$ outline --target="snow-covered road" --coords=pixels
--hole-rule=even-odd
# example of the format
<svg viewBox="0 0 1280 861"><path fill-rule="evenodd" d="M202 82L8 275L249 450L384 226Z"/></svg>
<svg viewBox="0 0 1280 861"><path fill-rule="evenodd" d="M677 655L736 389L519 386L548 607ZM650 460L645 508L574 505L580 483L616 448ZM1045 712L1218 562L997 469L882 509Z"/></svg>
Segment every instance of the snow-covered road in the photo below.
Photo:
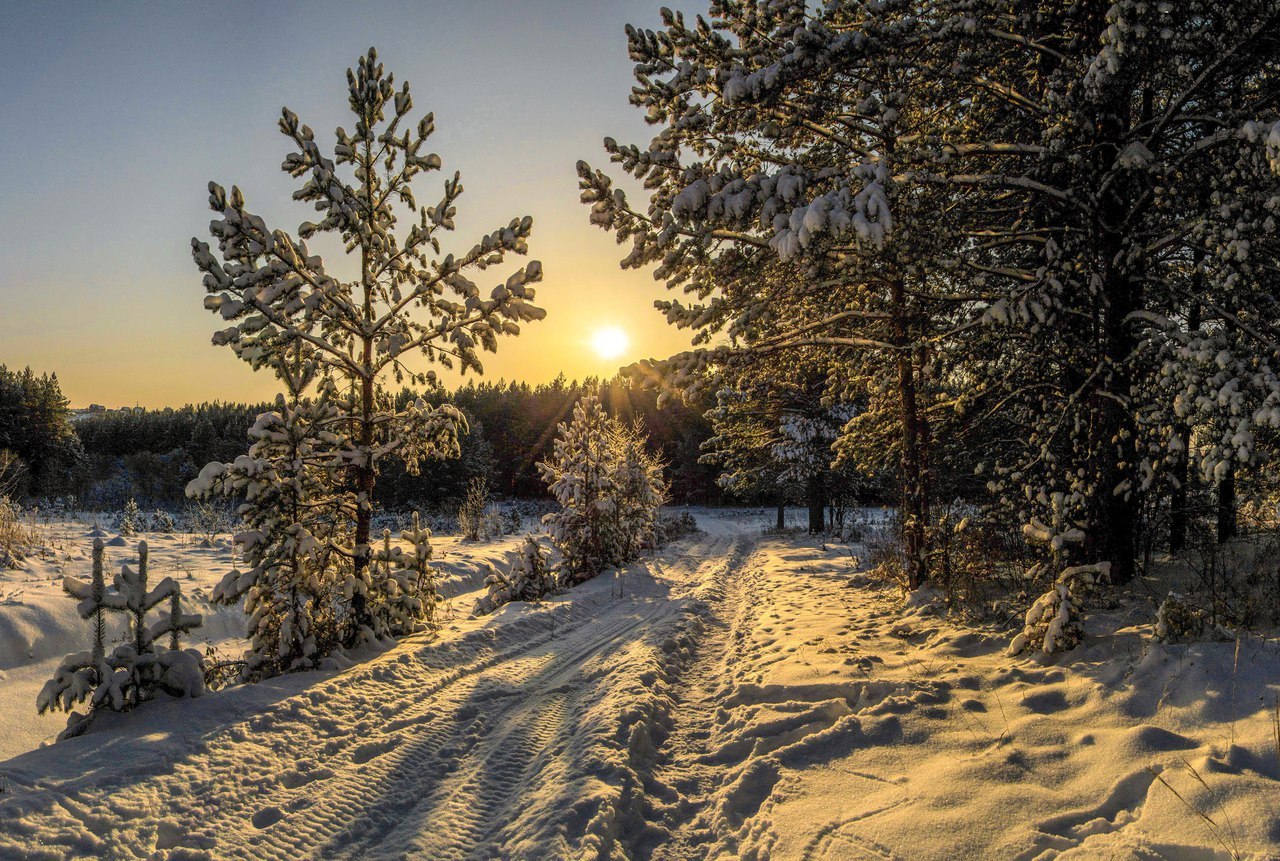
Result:
<svg viewBox="0 0 1280 861"><path fill-rule="evenodd" d="M290 858L371 858L558 857L644 838L646 822L638 813L655 740L663 731L711 596L750 549L749 537L727 529L687 541L617 578L603 577L539 607L511 606L486 619L458 621L439 639L411 638L383 655L323 681L299 675L198 700L157 704L112 727L110 715L91 735L15 758L0 766L6 781L0 800L0 855L146 857L157 851L177 857Z"/></svg>
<svg viewBox="0 0 1280 861"><path fill-rule="evenodd" d="M89 735L0 762L0 859L91 858L650 859L910 859L1007 858L1270 859L1280 838L1280 754L1273 747L1270 705L1280 692L1280 650L1268 640L1166 646L1150 642L1148 611L1132 603L1097 617L1088 642L1056 667L1003 656L1007 633L958 627L932 614L903 612L895 592L853 577L857 550L798 536L762 536L759 517L702 514L703 534L685 539L616 576L604 576L537 606L511 605L483 619L459 612L438 638L413 638L344 672L298 674L192 701L163 700L124 717L105 715Z"/></svg>

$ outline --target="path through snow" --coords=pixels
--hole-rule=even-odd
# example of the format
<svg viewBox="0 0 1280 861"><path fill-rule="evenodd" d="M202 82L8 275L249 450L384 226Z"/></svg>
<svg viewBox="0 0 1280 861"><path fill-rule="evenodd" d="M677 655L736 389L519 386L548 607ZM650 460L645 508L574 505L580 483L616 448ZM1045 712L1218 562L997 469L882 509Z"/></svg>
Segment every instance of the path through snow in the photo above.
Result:
<svg viewBox="0 0 1280 861"><path fill-rule="evenodd" d="M1274 640L1163 646L1149 642L1149 612L1131 603L1096 618L1087 643L1056 667L1003 657L1007 634L960 629L932 615L903 615L891 590L850 583L850 549L800 537L762 537L756 519L702 516L706 534L683 540L616 577L601 577L539 606L511 605L489 617L459 619L436 638L416 638L340 674L298 674L188 702L162 701L123 718L108 716L87 736L0 762L0 858L225 858L782 859L1124 858L1157 859L1273 858L1280 835L1280 757L1271 740L1270 703L1280 692L1280 660ZM1174 794L1215 822L1216 834Z"/></svg>

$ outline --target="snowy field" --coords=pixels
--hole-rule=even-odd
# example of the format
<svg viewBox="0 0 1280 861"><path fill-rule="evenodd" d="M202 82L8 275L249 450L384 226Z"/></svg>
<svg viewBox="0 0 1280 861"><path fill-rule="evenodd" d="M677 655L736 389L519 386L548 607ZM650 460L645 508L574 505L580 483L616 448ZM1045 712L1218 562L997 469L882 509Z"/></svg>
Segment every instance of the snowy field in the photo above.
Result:
<svg viewBox="0 0 1280 861"><path fill-rule="evenodd" d="M85 627L57 586L62 573L86 575L89 525L68 523L42 526L50 552L0 576L0 858L458 858L847 859L1064 858L1177 859L1280 858L1280 740L1273 705L1280 694L1280 647L1273 638L1167 646L1152 642L1150 600L1133 597L1090 619L1086 643L1049 666L1003 655L1010 633L962 628L928 613L904 613L896 593L854 576L864 549L762 532L770 512L696 511L703 533L536 606L512 604L487 617L470 616L487 564L500 564L519 538L477 545L435 541L452 610L439 637L417 636L337 670L296 674L185 701L163 697L129 715L104 714L86 736L41 748L65 718L34 716L34 695L64 653L83 648ZM206 549L187 536L148 535L154 576L173 575L207 623L195 639L234 652L242 617L204 600L232 558L225 543ZM132 551L109 547L116 564Z"/></svg>

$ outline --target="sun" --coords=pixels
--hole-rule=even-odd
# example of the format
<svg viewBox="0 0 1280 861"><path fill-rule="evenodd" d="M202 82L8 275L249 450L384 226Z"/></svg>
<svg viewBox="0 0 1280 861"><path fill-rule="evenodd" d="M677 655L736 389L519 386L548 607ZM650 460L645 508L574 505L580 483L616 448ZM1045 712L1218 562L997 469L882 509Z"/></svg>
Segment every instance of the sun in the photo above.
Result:
<svg viewBox="0 0 1280 861"><path fill-rule="evenodd" d="M615 326L598 329L594 334L590 342L593 350L603 359L615 359L622 355L629 346L629 339L625 332Z"/></svg>

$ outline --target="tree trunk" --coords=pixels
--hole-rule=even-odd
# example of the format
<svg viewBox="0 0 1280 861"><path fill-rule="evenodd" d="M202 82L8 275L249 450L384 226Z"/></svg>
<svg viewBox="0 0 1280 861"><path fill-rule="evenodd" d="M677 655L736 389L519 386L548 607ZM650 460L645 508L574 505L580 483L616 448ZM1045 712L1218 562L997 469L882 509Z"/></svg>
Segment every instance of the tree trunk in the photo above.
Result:
<svg viewBox="0 0 1280 861"><path fill-rule="evenodd" d="M776 520L776 529L781 532L786 528L785 516L785 500L781 500L777 503Z"/></svg>
<svg viewBox="0 0 1280 861"><path fill-rule="evenodd" d="M1169 534L1169 550L1173 553L1178 553L1185 549L1189 515L1188 508L1189 485L1191 476L1190 463L1191 458L1190 443L1190 429L1185 425L1180 425L1175 432L1182 444L1182 454L1174 473L1176 483L1171 496L1171 514ZM1193 303L1188 313L1188 331L1194 332L1201 327L1201 315L1199 303ZM1204 252L1197 250L1195 257L1196 269L1193 273L1193 294L1199 294L1199 265Z"/></svg>
<svg viewBox="0 0 1280 861"><path fill-rule="evenodd" d="M370 562L370 546L373 491L375 486L375 475L373 464L366 462L357 469L357 515L354 541L355 561L355 578L358 583L364 576ZM373 433L373 382L371 377L366 377L361 384L362 415L359 441L367 459L372 453ZM371 620L367 605L367 596L362 592L356 592L352 599L353 618L358 626L367 625ZM366 356L371 355L371 342L366 341Z"/></svg>
<svg viewBox="0 0 1280 861"><path fill-rule="evenodd" d="M809 476L807 492L808 516L808 530L810 534L820 534L824 531L825 523L825 497L823 476L820 472Z"/></svg>
<svg viewBox="0 0 1280 861"><path fill-rule="evenodd" d="M1095 439L1101 447L1099 477L1091 520L1091 531L1097 535L1095 555L1097 559L1110 562L1111 581L1120 584L1129 582L1135 576L1139 502L1135 467L1136 455L1133 449L1130 416L1110 398L1104 397L1100 409L1100 432ZM1117 492L1124 485L1129 489Z"/></svg>
<svg viewBox="0 0 1280 861"><path fill-rule="evenodd" d="M1094 309L1096 354L1102 371L1098 379L1088 383L1091 426L1088 457L1094 462L1095 492L1089 506L1089 541L1086 547L1096 561L1109 561L1113 583L1130 582L1136 571L1139 494L1138 458L1135 446L1135 425L1130 404L1131 382L1128 365L1136 345L1128 317L1139 308L1139 285L1132 273L1124 269L1125 225L1133 215L1133 202L1145 199L1141 179L1126 177L1114 180L1099 201L1094 226L1102 278ZM1127 95L1096 118L1095 169L1097 177L1108 175L1125 140L1132 110Z"/></svg>
<svg viewBox="0 0 1280 861"><path fill-rule="evenodd" d="M1224 544L1236 536L1238 529L1237 519L1236 476L1235 470L1232 466L1218 484L1217 503L1217 540L1218 544Z"/></svg>
<svg viewBox="0 0 1280 861"><path fill-rule="evenodd" d="M360 395L361 416L358 431L358 438L363 460L356 470L357 509L354 542L354 577L357 585L365 578L371 555L370 543L373 493L376 479L375 465L372 461L373 445L374 388L373 369L373 337L366 333L362 340ZM367 247L362 247L363 322L366 327L373 327L373 280ZM351 608L356 630L372 622L368 607L368 596L360 589L353 595ZM366 146L367 164L370 170L373 163Z"/></svg>
<svg viewBox="0 0 1280 861"><path fill-rule="evenodd" d="M1177 470L1179 484L1175 487L1171 496L1170 504L1171 508L1168 546L1170 553L1179 553L1185 549L1188 524L1188 517L1187 506L1188 502L1187 481L1189 477L1189 471L1185 462L1180 464Z"/></svg>
<svg viewBox="0 0 1280 861"><path fill-rule="evenodd" d="M899 348L897 363L900 413L900 430L902 438L901 469L901 506L902 530L908 589L918 589L928 578L926 537L927 517L927 477L924 462L922 424L918 409L915 361L909 349L904 287L899 279L892 284L892 297L894 308L894 339Z"/></svg>

